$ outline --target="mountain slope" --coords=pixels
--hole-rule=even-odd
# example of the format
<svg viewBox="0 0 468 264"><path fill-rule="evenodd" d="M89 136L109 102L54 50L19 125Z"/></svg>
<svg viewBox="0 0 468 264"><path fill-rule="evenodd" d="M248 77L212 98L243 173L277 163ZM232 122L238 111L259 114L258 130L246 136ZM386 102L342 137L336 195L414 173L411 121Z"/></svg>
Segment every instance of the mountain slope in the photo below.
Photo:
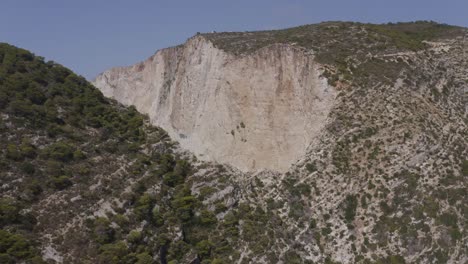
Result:
<svg viewBox="0 0 468 264"><path fill-rule="evenodd" d="M164 131L148 125L147 118L136 112L134 108L126 108L103 97L101 93L90 84L67 69L53 62L46 62L27 51L2 43L0 47L1 148L0 165L1 192L0 209L1 223L0 257L2 263L15 263L23 261L42 264L41 257L49 262L70 263L151 263L155 261L166 264L169 260L184 259L188 260L212 258L230 253L233 247L229 242L223 242L229 247L220 253L211 251L212 246L227 231L223 221L215 217L213 203L201 203L211 194L224 191L212 200L219 203L229 194L236 191L236 184L230 184L230 179L220 176L229 172L221 166L215 167L205 163L200 170L189 163L191 156L180 152ZM220 213L226 210L224 205L215 208ZM199 185L196 193L192 193L191 186ZM218 227L221 231L213 233L207 230Z"/></svg>
<svg viewBox="0 0 468 264"><path fill-rule="evenodd" d="M465 29L426 22L383 25L332 22L272 32L227 33L201 34L190 40L186 47L171 48L157 53L155 57L194 49L177 60L159 61L175 72L184 72L183 66L205 61L214 53L231 58L233 62L252 67L251 60L255 60L260 71L267 69L284 71L282 82L295 76L303 76L292 83L292 91L323 88L331 91L329 100L317 95L316 102L330 102L319 119L312 115L319 128L309 135L296 160L289 160L284 173L275 171L243 172L231 166L199 160L172 140L165 131L150 124L160 117L153 111L148 119L134 109L105 98L96 88L64 67L7 44L0 44L0 189L0 259L2 263L30 262L87 263L439 263L463 263L467 261L467 186L468 182L466 92L468 82L467 61L463 56L463 35ZM154 89L163 83L138 83L155 78L147 68L158 67L151 59L130 69L111 70L107 75L114 75L115 86L100 86L106 96L111 88L116 98L125 105L154 99ZM205 87L189 86L201 92L190 100L210 100ZM200 78L206 68L195 68L186 77ZM266 94L268 102L275 102L287 95ZM169 100L178 101L171 85L167 85ZM264 81L251 84L251 90L266 88ZM251 127L239 123L234 136ZM308 113L297 113L298 120L304 120ZM293 113L283 113L283 117L294 118ZM306 80L318 80L316 87ZM278 112L273 111L271 118L276 119ZM222 65L219 70L233 69ZM195 41L204 44L191 46ZM295 135L285 130L284 135ZM178 112L179 117L189 114ZM201 53L199 47L208 48Z"/></svg>
<svg viewBox="0 0 468 264"><path fill-rule="evenodd" d="M133 105L141 112L149 115L152 123L163 128L186 149L196 154L200 159L230 164L244 171L253 171L265 169L284 172L295 162L304 155L308 146L321 132L335 102L336 94L352 82L370 86L372 75L385 77L379 81L393 83L407 64L402 60L387 62L381 57L401 52L411 54L428 46L423 41L436 40L443 37L455 38L463 33L461 28L424 22L411 24L377 25L330 22L282 30L239 33L221 33L199 34L190 39L183 45L161 50L147 60L132 66L112 69L98 76L93 83L108 97L113 98L126 105Z"/></svg>
<svg viewBox="0 0 468 264"><path fill-rule="evenodd" d="M284 50L292 50L302 55L287 65L295 68L305 57L311 59L322 79L326 80L332 93L315 133L310 134L305 151L286 163L294 163L285 174L266 172L254 173L254 190L244 190L248 203L261 205L274 221L272 233L265 236L265 240L276 240L274 248L256 246L256 241L247 241L242 258L255 262L276 262L265 257L271 252L283 259L320 262L335 261L346 263L376 261L400 263L404 261L429 263L436 262L462 263L466 261L466 187L467 119L466 110L467 68L465 36L466 29L424 21L420 22L379 25L354 23L330 22L276 31L214 33L197 35L182 46L160 51L148 60L128 68L111 69L98 77L95 83L105 94L127 104L132 104L142 111L154 116L151 121L171 129L175 127L172 118L187 115L185 106L170 109L162 124L153 108L147 108L137 100L144 98L152 107L159 104L158 85L166 85L168 100L177 100L178 95L184 97L187 90L181 89L177 80L188 85L197 83L199 76L212 76L206 67L187 66L183 61L210 61L219 55L230 59L215 68L221 77L234 74L247 83L252 83L251 89L256 93L269 88L257 83L256 79L246 74L239 75L228 66L233 61L257 61L253 66L243 62L246 72L261 72L259 76L269 76L262 65L274 65L282 56ZM167 85L151 67L166 63L163 54L179 50L184 55L167 61L176 66L163 77L175 81ZM216 104L216 100L209 96L202 85L190 87L205 92L197 97L206 104ZM212 115L223 108L197 109L196 115ZM260 119L282 119L287 113L269 116L262 114ZM215 86L221 90L237 92L241 87ZM249 108L238 102L238 111L249 115ZM226 132L224 128L208 134L214 138ZM266 100L274 101L288 97L271 95ZM285 231L289 239L275 237ZM295 84L295 89L315 86L302 86ZM277 221L286 224L279 229ZM194 126L195 131L206 128ZM294 79L294 73L285 78ZM190 145L181 145L192 150Z"/></svg>

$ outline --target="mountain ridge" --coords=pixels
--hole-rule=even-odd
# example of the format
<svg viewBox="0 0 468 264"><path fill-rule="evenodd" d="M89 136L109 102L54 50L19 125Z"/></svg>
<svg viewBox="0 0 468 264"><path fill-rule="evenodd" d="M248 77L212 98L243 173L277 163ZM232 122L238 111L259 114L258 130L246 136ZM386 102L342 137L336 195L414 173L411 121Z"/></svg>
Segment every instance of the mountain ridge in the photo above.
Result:
<svg viewBox="0 0 468 264"><path fill-rule="evenodd" d="M384 27L363 35L360 25L345 23L343 27L321 28L306 27L289 31L279 39L297 40L297 36L321 49L314 50L315 59L320 58L323 71L316 75L324 87L334 87L336 94L323 126L301 158L283 173L271 171L243 172L229 165L199 160L175 141L162 129L151 125L150 118L138 113L136 109L106 98L92 85L56 63L46 61L26 51L4 44L0 45L0 131L1 135L0 172L1 187L0 212L0 258L2 262L63 263L283 263L465 263L468 257L466 249L468 209L468 183L466 92L468 84L467 61L464 55L463 33L441 32L446 38L425 40L425 30L448 30L444 27L425 23L421 34L390 32ZM270 48L254 65L269 67L289 52L282 44ZM271 34L248 36L250 43L271 42ZM312 40L304 32L322 32L320 41ZM204 60L210 53L198 53L200 57L191 57L195 52L184 59ZM246 43L241 35L231 48ZM174 69L183 64L170 60ZM291 58L308 61L301 54ZM292 69L314 69L303 67L304 63ZM245 72L256 73L250 65Z"/></svg>
<svg viewBox="0 0 468 264"><path fill-rule="evenodd" d="M334 92L320 76L320 66L315 64L310 56L295 48L283 45L267 47L252 56L239 58L215 49L204 37L196 36L189 40L184 48L173 48L161 51L143 63L127 68L120 68L107 72L96 79L95 84L107 96L116 98L125 104L133 104L142 112L148 114L153 123L165 128L182 146L195 153L202 159L228 163L244 171L251 169L271 169L283 171L304 152L310 138L319 129L331 103ZM267 65L262 62L262 58L274 58ZM250 65L257 65L258 72L253 72ZM145 97L145 90L154 95ZM202 116L212 111L216 114ZM133 77L137 85L131 85ZM119 89L119 83L126 88ZM305 86L317 87L311 90ZM296 62L304 66L295 65ZM277 140L282 138L289 140ZM198 88L204 87L203 91Z"/></svg>

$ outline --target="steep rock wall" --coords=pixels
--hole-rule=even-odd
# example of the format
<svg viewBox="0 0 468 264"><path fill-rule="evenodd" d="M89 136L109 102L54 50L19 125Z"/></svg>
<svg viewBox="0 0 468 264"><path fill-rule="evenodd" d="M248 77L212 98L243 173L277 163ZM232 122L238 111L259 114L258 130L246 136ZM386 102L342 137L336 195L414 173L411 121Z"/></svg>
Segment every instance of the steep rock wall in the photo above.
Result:
<svg viewBox="0 0 468 264"><path fill-rule="evenodd" d="M202 160L209 160L230 164L244 171L268 169L278 171L286 171L292 163L304 155L307 147L324 126L335 97L335 89L327 85L327 80L321 77L320 65L315 62L312 55L290 45L275 44L261 49L250 55L236 56L215 48L212 43L199 35L190 39L183 45L161 50L147 60L130 67L114 68L103 73L95 79L94 85L102 91L105 96L113 98L126 105L133 105L141 112L149 115L152 122L168 131L171 137L179 142L181 146L193 152Z"/></svg>

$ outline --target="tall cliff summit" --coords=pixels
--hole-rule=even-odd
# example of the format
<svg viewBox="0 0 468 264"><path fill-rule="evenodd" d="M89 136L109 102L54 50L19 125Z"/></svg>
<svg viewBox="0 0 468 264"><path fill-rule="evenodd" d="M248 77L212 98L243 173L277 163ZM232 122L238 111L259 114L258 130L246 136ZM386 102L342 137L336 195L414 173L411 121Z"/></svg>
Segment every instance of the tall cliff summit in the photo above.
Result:
<svg viewBox="0 0 468 264"><path fill-rule="evenodd" d="M113 98L126 105L134 105L140 112L148 114L152 123L163 128L186 149L195 153L200 159L230 164L244 171L267 169L278 171L286 171L292 164L305 154L307 147L325 125L327 117L333 105L336 91L322 76L323 70L321 65L314 61L313 53L287 44L272 44L247 55L241 56L232 54L214 46L213 42L206 35L199 35L188 40L184 45L161 50L144 62L129 67L112 69L98 76L93 83L108 97Z"/></svg>
<svg viewBox="0 0 468 264"><path fill-rule="evenodd" d="M305 155L308 147L321 134L328 121L332 109L338 107L337 94L354 83L349 78L360 79L362 74L373 74L383 78L380 82L395 82L409 65L407 60L418 56L418 50L432 46L430 42L451 34L458 35L461 29L447 26L421 23L410 25L387 25L381 26L353 23L339 23L329 22L316 25L309 25L285 30L256 32L199 34L191 38L183 45L161 50L145 61L129 67L122 67L109 70L98 76L93 83L105 95L127 105L134 105L140 112L148 114L152 123L163 128L184 148L196 154L200 159L230 164L243 171L254 171L264 169L283 172ZM443 43L433 43L433 50L444 49Z"/></svg>
<svg viewBox="0 0 468 264"><path fill-rule="evenodd" d="M278 263L282 264L339 263L385 264L424 263L468 263L468 217L468 29L426 21L377 25L347 22L330 22L272 31L197 34L182 45L160 50L148 59L133 66L110 69L97 77L93 85L60 65L4 43L0 45L0 263L151 263L166 264L189 263Z"/></svg>

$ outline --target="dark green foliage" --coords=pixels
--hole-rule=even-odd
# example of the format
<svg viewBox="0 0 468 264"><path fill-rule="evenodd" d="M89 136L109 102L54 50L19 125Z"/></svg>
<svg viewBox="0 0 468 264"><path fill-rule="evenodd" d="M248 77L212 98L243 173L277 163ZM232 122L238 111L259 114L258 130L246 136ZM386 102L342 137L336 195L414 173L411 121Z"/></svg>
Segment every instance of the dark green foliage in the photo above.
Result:
<svg viewBox="0 0 468 264"><path fill-rule="evenodd" d="M315 163L311 162L313 163L307 163L306 166L307 171L310 173L317 171L317 169Z"/></svg>
<svg viewBox="0 0 468 264"><path fill-rule="evenodd" d="M332 231L330 227L325 227L321 229L321 234L325 237L330 234L331 234Z"/></svg>
<svg viewBox="0 0 468 264"><path fill-rule="evenodd" d="M299 184L294 188L297 188L300 194L305 196L310 197L311 193L311 187L307 184L305 183L301 183Z"/></svg>
<svg viewBox="0 0 468 264"><path fill-rule="evenodd" d="M34 174L35 170L34 164L33 166L31 163L25 162L23 163L22 163L20 167L23 172L27 174Z"/></svg>
<svg viewBox="0 0 468 264"><path fill-rule="evenodd" d="M468 160L463 160L462 164L461 168L462 166L462 175L467 176L468 176Z"/></svg>
<svg viewBox="0 0 468 264"><path fill-rule="evenodd" d="M356 195L348 195L345 200L345 219L347 222L351 222L354 220L356 213L358 202Z"/></svg>
<svg viewBox="0 0 468 264"><path fill-rule="evenodd" d="M159 166L158 170L156 174L157 176L161 176L168 172L172 171L174 168L176 162L173 156L168 154L165 154L161 156L159 162Z"/></svg>
<svg viewBox="0 0 468 264"><path fill-rule="evenodd" d="M148 194L143 194L138 200L134 211L137 217L142 220L149 219L151 216L153 212L152 210L155 203L155 201L154 197L153 197Z"/></svg>
<svg viewBox="0 0 468 264"><path fill-rule="evenodd" d="M387 264L405 264L406 262L404 258L400 255L392 255L378 261L378 263Z"/></svg>
<svg viewBox="0 0 468 264"><path fill-rule="evenodd" d="M287 263L294 264L299 264L303 263L300 256L295 252L293 250L289 250L289 251L285 253L285 257L284 257L287 262Z"/></svg>
<svg viewBox="0 0 468 264"><path fill-rule="evenodd" d="M33 199L37 196L42 193L43 189L41 185L37 179L33 179L26 185L26 189L25 193L30 196L31 199Z"/></svg>
<svg viewBox="0 0 468 264"><path fill-rule="evenodd" d="M17 203L10 199L6 198L2 199L0 199L0 227L2 227L6 225L11 224L18 222L20 208Z"/></svg>
<svg viewBox="0 0 468 264"><path fill-rule="evenodd" d="M153 259L151 255L147 252L144 252L137 255L136 256L137 260L136 264L151 264L153 263Z"/></svg>
<svg viewBox="0 0 468 264"><path fill-rule="evenodd" d="M308 184L304 183L297 183L297 179L290 177L292 178L284 178L282 182L283 184L293 197L300 197L301 195L310 196L312 191L310 186Z"/></svg>
<svg viewBox="0 0 468 264"><path fill-rule="evenodd" d="M443 225L451 227L457 227L458 218L456 214L446 212L442 214L441 215L439 218L440 221Z"/></svg>
<svg viewBox="0 0 468 264"><path fill-rule="evenodd" d="M195 204L196 199L195 197L191 195L190 189L186 187L183 187L182 189L177 192L172 203L172 207L175 211L176 215L181 221L186 222L190 221L191 220L193 215L193 211Z"/></svg>
<svg viewBox="0 0 468 264"><path fill-rule="evenodd" d="M105 244L100 247L100 253L98 258L100 263L107 263L112 264L127 263L128 253L128 248L124 241L119 241L115 243Z"/></svg>
<svg viewBox="0 0 468 264"><path fill-rule="evenodd" d="M311 229L315 229L317 227L317 223L315 219L312 218L309 223L309 228Z"/></svg>
<svg viewBox="0 0 468 264"><path fill-rule="evenodd" d="M95 219L94 223L93 232L93 236L96 241L101 244L111 243L114 239L115 231L111 226L110 228L110 221L106 218L101 217L96 219Z"/></svg>
<svg viewBox="0 0 468 264"><path fill-rule="evenodd" d="M173 164L173 162L169 161L163 161L166 163L170 163L168 164L164 164L163 170L168 172L166 172L163 177L163 182L167 185L172 187L176 187L175 186L183 183L190 170L190 166L188 162L184 160L177 160L175 164L175 167L171 168L169 164Z"/></svg>
<svg viewBox="0 0 468 264"><path fill-rule="evenodd" d="M55 176L51 178L49 182L50 186L57 190L62 190L72 185L73 184L69 177L65 175L60 175L62 176Z"/></svg>
<svg viewBox="0 0 468 264"><path fill-rule="evenodd" d="M15 115L26 117L30 116L35 115L35 110L32 105L31 101L27 100L21 100L17 99L12 101L9 104L9 112Z"/></svg>
<svg viewBox="0 0 468 264"><path fill-rule="evenodd" d="M13 144L8 144L6 150L6 157L12 160L18 161L22 159L22 156L20 152L17 147Z"/></svg>
<svg viewBox="0 0 468 264"><path fill-rule="evenodd" d="M36 152L35 147L26 141L23 142L23 143L18 146L14 144L8 144L6 148L6 157L12 160L17 161L24 160L22 159L29 158L35 158L36 154Z"/></svg>
<svg viewBox="0 0 468 264"><path fill-rule="evenodd" d="M208 257L211 255L211 251L213 247L212 243L211 242L207 240L205 240L198 242L196 245L197 255L198 253L199 258L203 260L203 259Z"/></svg>
<svg viewBox="0 0 468 264"><path fill-rule="evenodd" d="M206 210L202 210L200 214L200 220L201 224L206 225L211 225L216 223L217 221L217 219L214 213L210 211L205 209Z"/></svg>
<svg viewBox="0 0 468 264"><path fill-rule="evenodd" d="M23 140L19 148L22 156L26 158L29 158L34 159L36 156L36 150L35 146L30 143L29 140Z"/></svg>
<svg viewBox="0 0 468 264"><path fill-rule="evenodd" d="M47 147L44 151L44 155L45 155L50 158L60 161L64 162L71 161L73 158L74 150L75 152L74 147L66 143L62 142L57 142Z"/></svg>
<svg viewBox="0 0 468 264"><path fill-rule="evenodd" d="M69 70L53 62L44 63L43 59L28 52L0 42L0 56L7 58L0 65L0 74L3 78L0 87L0 109L7 109L9 113L28 121L27 125L35 128L49 126L50 134L54 136L61 133L59 127L65 123L79 127L86 125L98 128L105 128L107 136L116 135L121 138L139 142L144 136L141 127L143 123L143 117L133 108L120 112L105 100L101 93L83 78L74 74ZM27 54L29 60L25 61L25 56L19 54ZM58 118L58 108L63 114Z"/></svg>
<svg viewBox="0 0 468 264"><path fill-rule="evenodd" d="M156 226L162 226L164 223L164 218L162 214L161 213L158 208L153 208L152 212L151 223L155 225Z"/></svg>
<svg viewBox="0 0 468 264"><path fill-rule="evenodd" d="M33 260L37 263L44 263L39 256L39 252L34 246L31 242L21 235L11 233L0 229L0 263L18 263L26 260L33 261Z"/></svg>
<svg viewBox="0 0 468 264"><path fill-rule="evenodd" d="M334 166L338 169L338 172L345 173L348 171L349 167L349 162L350 154L349 143L346 141L338 141L333 151L332 156L332 162Z"/></svg>
<svg viewBox="0 0 468 264"><path fill-rule="evenodd" d="M77 151L74 151L73 155L73 159L76 160L82 160L86 158L85 154L81 151L79 150L75 150Z"/></svg>
<svg viewBox="0 0 468 264"><path fill-rule="evenodd" d="M60 162L53 160L49 160L47 161L46 161L44 165L45 165L44 171L49 175L47 176L58 176L63 175L64 172L63 167L64 169L64 165Z"/></svg>
<svg viewBox="0 0 468 264"><path fill-rule="evenodd" d="M142 236L141 232L134 230L133 230L128 234L127 239L127 241L130 243L136 244L141 241L142 237Z"/></svg>

